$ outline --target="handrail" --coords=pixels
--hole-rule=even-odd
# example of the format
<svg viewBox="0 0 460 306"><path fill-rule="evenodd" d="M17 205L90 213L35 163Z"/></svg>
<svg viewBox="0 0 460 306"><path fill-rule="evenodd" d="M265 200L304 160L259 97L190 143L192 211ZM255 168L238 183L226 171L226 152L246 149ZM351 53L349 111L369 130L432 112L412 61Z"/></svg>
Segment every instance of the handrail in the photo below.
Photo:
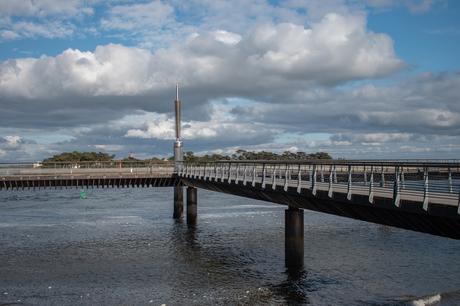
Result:
<svg viewBox="0 0 460 306"><path fill-rule="evenodd" d="M0 162L0 169L15 167L20 168L133 168L153 166L173 166L175 162L169 161L132 161L115 160L111 161L81 161L47 162L37 162L27 163L23 162L15 163L5 163Z"/></svg>
<svg viewBox="0 0 460 306"><path fill-rule="evenodd" d="M269 185L272 190L281 185L286 192L292 186L299 194L304 189L309 189L314 197L319 189L326 191L329 197L333 197L334 192L345 192L347 199L351 201L355 193L364 194L369 197L369 203L373 203L375 194L384 192L385 196L392 199L395 206L399 208L401 200L419 201L423 203L423 208L426 212L430 203L446 204L457 206L460 215L460 162L455 162L444 160L425 162L410 160L316 160L287 161L271 160L225 160L213 162L184 162L178 166L178 176L186 178L199 179L231 184L238 184L241 180L245 187L248 183L254 187L258 184L264 189ZM214 173L210 171L206 172L206 169L215 169Z"/></svg>
<svg viewBox="0 0 460 306"><path fill-rule="evenodd" d="M439 166L448 167L460 167L460 159L452 159L448 160L438 159L399 159L389 160L391 159L383 160L344 160L322 159L314 159L310 160L229 160L207 161L185 162L183 163L196 164L230 163L233 164L281 164L322 165L353 165L360 166L358 165L391 166L401 166L424 167L435 167Z"/></svg>

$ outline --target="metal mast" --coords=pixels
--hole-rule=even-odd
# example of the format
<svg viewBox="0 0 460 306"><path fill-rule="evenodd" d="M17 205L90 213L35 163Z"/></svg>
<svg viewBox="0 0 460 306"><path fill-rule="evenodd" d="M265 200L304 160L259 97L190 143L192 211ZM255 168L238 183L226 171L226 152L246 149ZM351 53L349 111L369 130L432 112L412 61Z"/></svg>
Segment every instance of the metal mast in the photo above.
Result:
<svg viewBox="0 0 460 306"><path fill-rule="evenodd" d="M174 102L175 104L175 134L176 138L174 144L174 155L175 167L177 171L178 169L183 160L182 142L181 139L181 102L179 99L179 85L177 82L176 87L176 98Z"/></svg>

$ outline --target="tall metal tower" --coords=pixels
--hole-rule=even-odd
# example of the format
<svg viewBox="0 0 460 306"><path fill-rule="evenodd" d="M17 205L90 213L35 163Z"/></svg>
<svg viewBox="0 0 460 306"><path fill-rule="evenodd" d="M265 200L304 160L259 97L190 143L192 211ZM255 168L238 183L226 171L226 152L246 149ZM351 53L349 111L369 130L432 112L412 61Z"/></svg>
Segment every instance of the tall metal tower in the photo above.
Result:
<svg viewBox="0 0 460 306"><path fill-rule="evenodd" d="M181 137L181 102L179 99L179 86L180 85L176 84L176 98L174 102L175 106L175 134L176 138L174 144L174 163L175 171L178 171L182 164L183 160L183 153ZM180 184L174 187L174 211L173 216L175 219L179 219L183 217L183 188Z"/></svg>
<svg viewBox="0 0 460 306"><path fill-rule="evenodd" d="M176 87L176 98L174 102L175 104L175 136L176 138L174 144L174 155L175 167L176 171L177 171L183 161L183 153L181 137L181 102L179 99L179 85L177 82Z"/></svg>

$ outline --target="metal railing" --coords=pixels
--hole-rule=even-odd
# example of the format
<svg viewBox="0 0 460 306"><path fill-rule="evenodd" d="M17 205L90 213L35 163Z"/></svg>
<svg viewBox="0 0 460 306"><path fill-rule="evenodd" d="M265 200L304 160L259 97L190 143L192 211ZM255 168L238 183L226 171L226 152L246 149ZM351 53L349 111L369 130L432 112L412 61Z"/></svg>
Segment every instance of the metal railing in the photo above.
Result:
<svg viewBox="0 0 460 306"><path fill-rule="evenodd" d="M269 184L273 190L282 185L285 191L290 187L296 187L298 194L304 189L309 189L315 196L318 190L327 191L331 199L335 192L346 193L347 199L351 200L354 194L366 195L372 204L375 196L391 198L395 206L399 207L402 199L423 202L423 209L428 210L429 203L437 203L458 206L460 201L459 197L460 183L460 161L455 160L316 160L308 160L304 161L221 161L209 163L184 163L179 166L178 175L182 177L231 183L256 186L256 182L264 188Z"/></svg>
<svg viewBox="0 0 460 306"><path fill-rule="evenodd" d="M173 175L174 171L174 163L169 161L161 162L127 161L85 161L83 162L72 162L18 163L0 163L0 177L30 176L65 175L74 175L121 174L133 174L137 175L146 174L168 174Z"/></svg>

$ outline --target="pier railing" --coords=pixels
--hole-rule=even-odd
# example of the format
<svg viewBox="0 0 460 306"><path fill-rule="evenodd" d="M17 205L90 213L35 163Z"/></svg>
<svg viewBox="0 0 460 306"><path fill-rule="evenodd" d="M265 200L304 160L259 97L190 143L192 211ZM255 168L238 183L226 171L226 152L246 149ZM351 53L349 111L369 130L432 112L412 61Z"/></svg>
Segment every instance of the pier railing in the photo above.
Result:
<svg viewBox="0 0 460 306"><path fill-rule="evenodd" d="M159 174L172 175L174 171L174 164L168 161L162 162L140 161L85 161L81 162L59 162L15 163L0 163L0 177L26 176L67 175L114 174L132 174L136 175L154 173Z"/></svg>
<svg viewBox="0 0 460 306"><path fill-rule="evenodd" d="M427 211L429 203L438 203L459 206L460 176L460 161L456 160L389 160L373 161L355 160L351 161L343 160L307 160L305 161L221 161L209 163L185 163L180 166L178 172L179 176L190 178L254 186L259 183L262 188L282 188L286 191L294 186L299 194L305 189L310 190L314 196L320 190L328 192L330 198L336 192L345 193L349 201L354 194L367 195L371 204L376 196L391 198L394 204L399 207L401 200L423 202L423 208Z"/></svg>

